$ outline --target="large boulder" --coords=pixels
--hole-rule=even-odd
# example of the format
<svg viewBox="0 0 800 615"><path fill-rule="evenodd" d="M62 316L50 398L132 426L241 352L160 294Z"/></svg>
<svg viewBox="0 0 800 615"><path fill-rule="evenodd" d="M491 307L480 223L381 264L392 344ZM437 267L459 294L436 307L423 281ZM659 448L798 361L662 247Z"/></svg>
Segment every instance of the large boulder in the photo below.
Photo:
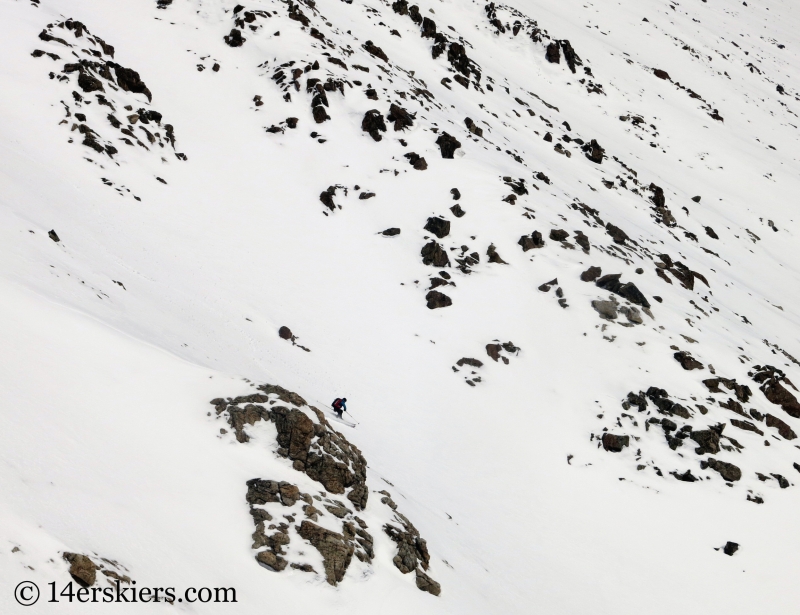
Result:
<svg viewBox="0 0 800 615"><path fill-rule="evenodd" d="M423 264L440 268L450 266L449 258L446 251L443 249L441 245L434 241L431 241L422 248L421 253Z"/></svg>
<svg viewBox="0 0 800 615"><path fill-rule="evenodd" d="M98 568L90 558L82 554L68 552L64 552L62 557L70 564L69 573L81 586L86 587L94 585Z"/></svg>
<svg viewBox="0 0 800 615"><path fill-rule="evenodd" d="M346 541L343 535L323 528L309 521L303 520L298 529L298 534L318 550L323 558L323 565L327 582L332 585L336 585L341 582L352 559L354 548L352 544Z"/></svg>

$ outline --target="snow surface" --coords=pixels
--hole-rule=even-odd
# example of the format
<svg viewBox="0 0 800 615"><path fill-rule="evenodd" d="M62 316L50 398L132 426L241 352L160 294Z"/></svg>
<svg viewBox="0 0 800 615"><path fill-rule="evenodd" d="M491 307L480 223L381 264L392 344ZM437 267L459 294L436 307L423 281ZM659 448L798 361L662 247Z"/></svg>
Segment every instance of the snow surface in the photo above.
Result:
<svg viewBox="0 0 800 615"><path fill-rule="evenodd" d="M2 350L0 354L0 611L18 612L12 589L21 581L68 583L65 550L117 560L140 586L237 587L237 605L36 605L28 612L219 612L620 613L791 613L800 604L798 489L760 481L754 472L779 473L795 483L800 451L760 423L768 438L726 427L745 449L716 456L742 467L743 479L729 487L687 446L672 452L658 427L644 431L644 414L616 423L625 394L658 385L692 408L692 395L710 410L693 418L698 428L738 417L708 402L709 367L754 389L750 407L800 425L766 399L746 373L756 364L773 364L800 382L797 366L762 341L800 357L796 204L798 185L797 135L798 7L791 2L513 2L555 39L568 39L605 93L588 93L564 64L547 64L543 44L490 27L483 4L437 0L419 5L443 32L469 40L468 55L481 66L483 91L439 83L453 72L410 19L379 0L322 0L302 10L336 47L323 48L276 0L246 4L276 13L238 49L223 42L233 25L233 0L177 0L163 11L151 0L110 3L93 0L4 1L0 7L0 263ZM341 431L368 459L370 490L387 489L427 540L441 597L423 593L391 564L394 546L375 523L381 503L373 492L365 516L377 544L372 567L352 567L338 587L300 571L268 572L254 561L244 482L255 477L291 480L309 491L320 488L275 454L274 427L259 426L246 446L221 433L209 399L246 394L263 381L281 385L320 406L343 394L358 427ZM73 17L116 48L115 61L138 71L188 159L119 142L96 102L79 110L70 96L77 84L48 78L70 61L70 49L37 38L44 27ZM454 305L431 311L424 306L431 268L421 264L425 220L439 214L453 223L444 248L467 245L482 257L469 276L449 268L457 287L441 286ZM589 303L610 294L578 278L590 264L634 282L652 302L653 317L630 329L600 320ZM289 103L271 77L284 62L317 60L320 74L364 83L329 95L331 121L315 125L304 84ZM373 141L360 127L367 109L387 114L391 101L419 114L414 128ZM662 251L707 277L691 291L658 279L653 263ZM120 149L113 160L80 144L61 100ZM642 246L613 256L608 235L568 204L585 202ZM609 157L597 166L570 143L571 159L552 151L565 120L573 137L599 141ZM646 186L661 185L679 228L656 223ZM584 231L593 243L590 255L547 239L552 228ZM597 447L603 428L641 438L617 455ZM479 358L481 382L471 388L452 368L461 357ZM497 339L522 348L506 365L486 357L485 346ZM433 124L463 143L455 159L441 159ZM673 359L672 344L692 353L707 369L687 372ZM529 192L510 205L502 176L525 179ZM318 193L337 183L350 188L333 198L342 207L328 212ZM387 52L389 75L360 46L368 39ZM547 246L523 253L516 241L538 229ZM629 175L611 156L637 170L641 195L619 185ZM536 287L557 277L569 307ZM398 96L423 82L436 104ZM411 150L427 158L428 170L415 171L402 156ZM460 189L464 218L450 215L452 187ZM705 480L684 484L668 474L689 469ZM481 125L486 139L469 139L464 116ZM299 117L298 129L265 133L288 117ZM277 336L286 324L310 353ZM144 95L121 91L113 96L143 106ZM733 558L716 549L730 540L742 546ZM486 262L490 243L509 265ZM347 71L324 60L323 50L349 64ZM674 85L678 82L702 95L709 108ZM61 60L30 56L34 48L59 54ZM640 128L618 118L632 113L645 119ZM394 239L378 234L389 226L403 229ZM657 79L651 69L666 70L673 81ZM363 96L369 83L381 100Z"/></svg>

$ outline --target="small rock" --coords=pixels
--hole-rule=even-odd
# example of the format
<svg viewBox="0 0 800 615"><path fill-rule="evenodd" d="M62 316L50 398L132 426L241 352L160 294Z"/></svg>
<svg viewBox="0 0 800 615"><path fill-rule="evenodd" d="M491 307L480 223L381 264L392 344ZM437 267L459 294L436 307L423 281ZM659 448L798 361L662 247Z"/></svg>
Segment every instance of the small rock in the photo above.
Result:
<svg viewBox="0 0 800 615"><path fill-rule="evenodd" d="M680 351L682 352L676 352L673 356L680 364L683 368L688 371L696 369L704 369L704 365L692 357L689 353Z"/></svg>
<svg viewBox="0 0 800 615"><path fill-rule="evenodd" d="M452 305L452 301L451 298L444 294L434 290L431 290L426 296L427 305L428 309L434 309L447 307Z"/></svg>
<svg viewBox="0 0 800 615"><path fill-rule="evenodd" d="M592 307L596 310L602 319L611 320L615 320L618 316L618 304L614 301L593 300L591 303Z"/></svg>
<svg viewBox="0 0 800 615"><path fill-rule="evenodd" d="M292 340L294 337L291 331L288 327L284 326L281 326L279 330L279 335L282 339L287 340Z"/></svg>
<svg viewBox="0 0 800 615"><path fill-rule="evenodd" d="M729 556L733 556L737 552L739 548L739 544L734 542L728 541L723 548L723 552Z"/></svg>
<svg viewBox="0 0 800 615"><path fill-rule="evenodd" d="M385 236L392 237L400 234L401 233L401 229L393 227L394 228L389 228L383 231L382 232L381 234Z"/></svg>
<svg viewBox="0 0 800 615"><path fill-rule="evenodd" d="M450 221L437 217L429 217L424 228L425 229L441 239L447 236L450 231Z"/></svg>
<svg viewBox="0 0 800 615"><path fill-rule="evenodd" d="M460 218L464 216L466 212L461 208L460 204L456 204L450 208L450 210L453 214L455 217Z"/></svg>
<svg viewBox="0 0 800 615"><path fill-rule="evenodd" d="M597 280L600 276L603 270L599 267L594 266L590 266L588 269L580 274L580 279L585 282L593 282Z"/></svg>
<svg viewBox="0 0 800 615"><path fill-rule="evenodd" d="M52 240L57 243L61 241L55 230L50 230L48 233L48 237Z"/></svg>

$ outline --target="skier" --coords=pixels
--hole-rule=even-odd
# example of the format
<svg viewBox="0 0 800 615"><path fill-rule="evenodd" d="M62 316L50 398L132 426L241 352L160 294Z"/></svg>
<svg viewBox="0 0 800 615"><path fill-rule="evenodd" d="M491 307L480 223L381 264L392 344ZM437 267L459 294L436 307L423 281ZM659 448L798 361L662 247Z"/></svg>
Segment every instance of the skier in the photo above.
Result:
<svg viewBox="0 0 800 615"><path fill-rule="evenodd" d="M346 404L347 398L336 398L332 404L332 408L337 415L338 419L343 419L342 414L346 409Z"/></svg>

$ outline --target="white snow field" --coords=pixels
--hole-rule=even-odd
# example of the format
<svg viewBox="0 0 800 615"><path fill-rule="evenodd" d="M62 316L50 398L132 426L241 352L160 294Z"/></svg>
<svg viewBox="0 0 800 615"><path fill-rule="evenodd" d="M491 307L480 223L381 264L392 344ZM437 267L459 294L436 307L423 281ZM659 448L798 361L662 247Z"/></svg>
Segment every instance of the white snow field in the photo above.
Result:
<svg viewBox="0 0 800 615"><path fill-rule="evenodd" d="M0 12L0 613L471 613L621 614L796 613L800 604L800 439L800 361L800 259L798 255L800 7L790 1L514 1L510 5L460 1L304 0L2 0ZM105 588L127 588L175 588L175 602L102 602ZM236 588L236 603L188 602L185 588ZM345 397L355 429L334 420L327 409L334 397ZM42 591L35 605L20 607L18 584L28 581ZM318 474L313 458L349 481L340 489ZM91 584L64 553L88 557ZM90 602L56 594L70 585Z"/></svg>

